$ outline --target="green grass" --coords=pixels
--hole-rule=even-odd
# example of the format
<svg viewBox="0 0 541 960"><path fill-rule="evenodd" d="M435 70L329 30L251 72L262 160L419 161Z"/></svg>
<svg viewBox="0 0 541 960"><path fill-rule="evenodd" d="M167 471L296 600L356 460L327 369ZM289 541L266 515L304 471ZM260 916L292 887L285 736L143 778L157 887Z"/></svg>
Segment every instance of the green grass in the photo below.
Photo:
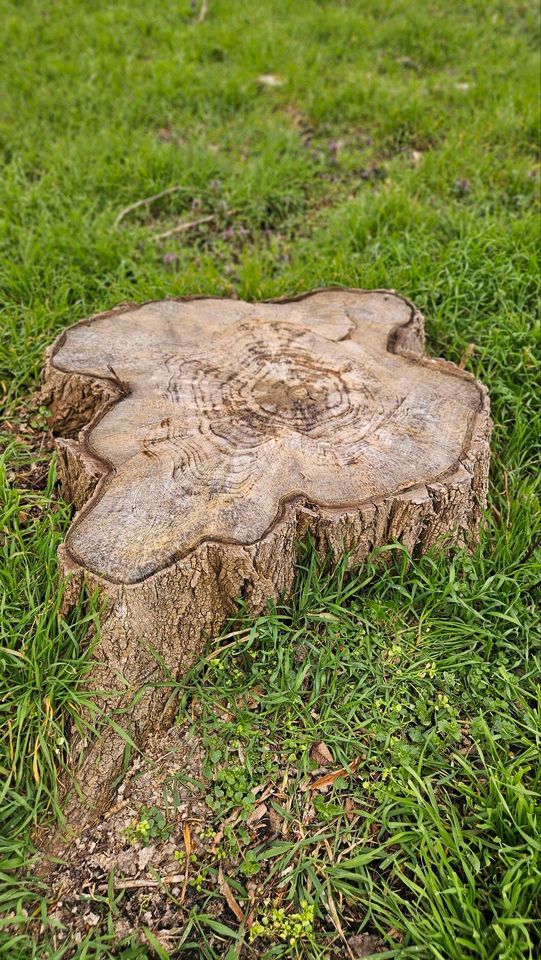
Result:
<svg viewBox="0 0 541 960"><path fill-rule="evenodd" d="M539 718L540 443L538 285L538 5L520 0L318 2L211 0L203 23L186 0L169 3L3 1L0 218L2 323L0 383L7 420L2 468L2 577L0 705L0 955L10 958L151 957L154 935L115 948L106 923L80 946L56 946L52 931L40 947L26 931L23 908L47 912L46 891L31 880L32 832L58 812L57 778L65 755L67 726L80 716L87 657L85 636L96 609L79 607L64 620L55 555L69 521L69 509L58 500L49 452L40 448L42 415L28 399L37 384L44 349L63 326L121 302L200 292L260 299L329 284L397 288L425 311L430 352L458 361L470 342L476 346L468 367L489 386L495 424L488 523L474 556L459 552L452 562L435 556L408 566L400 550L391 551L391 563L354 572L317 570L309 551L303 556L295 600L253 623L241 610L242 635L191 673L181 691L181 716L195 716L207 750L208 791L217 825L233 811L253 808L252 787L264 781L284 785L276 816L288 824L283 838L250 847L240 826L226 839L223 868L241 905L250 874L295 914L304 900L316 907L313 932L293 949L309 959L338 956L337 916L347 937L362 928L381 937L391 958L515 960L534 957L540 935ZM217 865L203 862L198 907L187 917L177 954L206 957L290 956L292 948L260 939L245 948L232 915L216 927ZM339 766L359 765L309 806L310 748L323 739ZM159 243L154 235L209 213L213 224ZM173 186L177 191L114 221L125 206ZM283 81L273 88L257 82L266 73ZM231 719L218 719L217 704L226 702Z"/></svg>

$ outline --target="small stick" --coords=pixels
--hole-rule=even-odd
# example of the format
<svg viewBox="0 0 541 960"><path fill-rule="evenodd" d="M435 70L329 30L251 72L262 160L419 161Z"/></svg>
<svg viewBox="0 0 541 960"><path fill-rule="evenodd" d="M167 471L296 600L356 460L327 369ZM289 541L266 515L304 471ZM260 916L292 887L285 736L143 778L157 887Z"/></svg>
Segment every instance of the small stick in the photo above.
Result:
<svg viewBox="0 0 541 960"><path fill-rule="evenodd" d="M216 220L216 215L213 214L202 217L192 221L185 221L170 229L164 232L154 236L154 240L158 241L169 237L179 233L186 232L196 227Z"/></svg>
<svg viewBox="0 0 541 960"><path fill-rule="evenodd" d="M159 886L163 884L181 883L184 879L184 875L180 874L176 874L164 877L163 877L158 880L144 879L139 879L120 881L115 883L115 889L121 890L124 889L135 889ZM100 884L98 889L107 889L107 884Z"/></svg>
<svg viewBox="0 0 541 960"><path fill-rule="evenodd" d="M469 360L473 355L475 351L475 343L469 343L466 347L462 355L459 365L460 369L465 369L467 364Z"/></svg>
<svg viewBox="0 0 541 960"><path fill-rule="evenodd" d="M104 820L108 820L117 813L121 811L128 803L128 798L126 798L116 802L113 806L109 808L103 817Z"/></svg>
<svg viewBox="0 0 541 960"><path fill-rule="evenodd" d="M208 9L208 5L207 0L202 0L201 6L197 20L198 23L202 23L207 15Z"/></svg>
<svg viewBox="0 0 541 960"><path fill-rule="evenodd" d="M117 228L122 220L131 212L154 201L170 195L176 192L190 189L183 185L175 185L156 194L139 200L129 205L120 212L114 222L114 228Z"/></svg>
<svg viewBox="0 0 541 960"><path fill-rule="evenodd" d="M201 225L218 220L218 214L210 214L191 221L184 221L172 228L160 234L154 236L154 241L159 241L180 233L186 232ZM236 209L226 210L224 216L229 217L238 212Z"/></svg>

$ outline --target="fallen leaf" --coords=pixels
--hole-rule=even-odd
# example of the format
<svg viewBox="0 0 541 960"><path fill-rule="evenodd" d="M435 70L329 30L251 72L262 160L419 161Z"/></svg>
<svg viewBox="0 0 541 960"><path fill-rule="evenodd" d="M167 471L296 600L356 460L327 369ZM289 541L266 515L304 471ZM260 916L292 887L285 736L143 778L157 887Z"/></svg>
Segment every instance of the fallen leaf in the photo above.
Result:
<svg viewBox="0 0 541 960"><path fill-rule="evenodd" d="M348 940L348 945L352 953L355 958L367 958L378 954L385 950L385 944L378 936L365 933L351 936Z"/></svg>
<svg viewBox="0 0 541 960"><path fill-rule="evenodd" d="M320 766L329 766L333 764L334 758L324 741L320 741L312 746L310 753L310 756L313 761Z"/></svg>
<svg viewBox="0 0 541 960"><path fill-rule="evenodd" d="M152 859L155 853L155 846L150 845L140 849L138 855L138 865L139 871L143 871Z"/></svg>
<svg viewBox="0 0 541 960"><path fill-rule="evenodd" d="M252 825L258 822L268 813L268 809L265 803L261 803L257 805L248 818L246 822L250 825Z"/></svg>
<svg viewBox="0 0 541 960"><path fill-rule="evenodd" d="M223 875L222 869L220 866L218 877L220 891L224 897L230 909L241 924L246 923L246 917L240 906L236 900L230 887Z"/></svg>
<svg viewBox="0 0 541 960"><path fill-rule="evenodd" d="M188 822L186 821L183 826L183 836L186 852L187 859L190 856L192 849L190 828Z"/></svg>
<svg viewBox="0 0 541 960"><path fill-rule="evenodd" d="M349 769L345 768L341 768L320 778L310 785L310 790L325 790L328 786L332 785L335 781L341 777L345 777L349 776L355 772L359 762L359 758L356 758L351 764Z"/></svg>
<svg viewBox="0 0 541 960"><path fill-rule="evenodd" d="M40 746L39 739L36 739L35 744L33 755L33 761L32 765L33 773L34 780L36 784L40 784L40 778L38 760L38 753Z"/></svg>
<svg viewBox="0 0 541 960"><path fill-rule="evenodd" d="M191 837L191 833L189 824L186 820L183 825L183 836L186 853L186 859L184 879L180 897L180 903L182 904L185 898L188 881L190 866L190 856L192 848Z"/></svg>
<svg viewBox="0 0 541 960"><path fill-rule="evenodd" d="M92 927L96 926L100 921L100 915L92 912L88 912L83 918L87 926L88 927Z"/></svg>
<svg viewBox="0 0 541 960"><path fill-rule="evenodd" d="M276 811L272 807L269 811L269 820L271 827L272 833L278 834L281 832L283 823L282 819Z"/></svg>

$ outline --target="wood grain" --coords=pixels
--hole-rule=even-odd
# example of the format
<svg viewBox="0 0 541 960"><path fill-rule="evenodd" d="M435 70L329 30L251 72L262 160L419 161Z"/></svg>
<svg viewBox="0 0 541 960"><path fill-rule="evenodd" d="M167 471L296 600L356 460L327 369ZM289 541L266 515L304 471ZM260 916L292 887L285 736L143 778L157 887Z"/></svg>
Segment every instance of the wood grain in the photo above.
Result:
<svg viewBox="0 0 541 960"><path fill-rule="evenodd" d="M490 422L486 389L456 365L425 357L423 318L411 303L393 292L327 289L282 302L249 303L212 298L169 300L120 308L73 325L50 348L44 371L44 389L56 433L63 490L78 509L60 556L65 573L72 573L75 593L84 581L100 590L107 604L93 678L96 683L123 688L119 701L136 742L143 743L149 725L167 722L166 693L154 687L164 676L156 652L175 678L181 675L208 637L219 629L241 596L255 613L292 588L297 542L310 534L321 553L338 557L345 548L358 563L376 547L398 539L411 551L424 551L442 538L457 543L476 536L485 502L489 456ZM97 745L84 745L86 794L98 807L119 764L119 738L112 731ZM133 710L127 703L137 693Z"/></svg>

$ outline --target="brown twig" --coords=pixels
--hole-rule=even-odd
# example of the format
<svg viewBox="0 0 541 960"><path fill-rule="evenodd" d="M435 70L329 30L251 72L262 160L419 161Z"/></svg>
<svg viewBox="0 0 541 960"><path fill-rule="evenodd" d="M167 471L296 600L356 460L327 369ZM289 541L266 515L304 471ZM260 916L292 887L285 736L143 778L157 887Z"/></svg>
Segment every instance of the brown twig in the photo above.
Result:
<svg viewBox="0 0 541 960"><path fill-rule="evenodd" d="M154 240L159 241L174 235L188 231L199 226L216 220L216 215L212 214L197 219L192 221L185 221L170 229L164 232L154 236Z"/></svg>
<svg viewBox="0 0 541 960"><path fill-rule="evenodd" d="M125 208L119 213L114 223L114 228L116 229L124 218L133 211L141 207L149 204L157 200L183 190L188 190L189 188L183 185L175 185L156 194L136 201Z"/></svg>
<svg viewBox="0 0 541 960"><path fill-rule="evenodd" d="M216 221L218 218L218 214L210 214L191 221L184 221L172 228L164 232L154 236L154 241L159 241L180 233L184 233L204 224ZM225 216L231 216L238 211L235 210L226 211Z"/></svg>
<svg viewBox="0 0 541 960"><path fill-rule="evenodd" d="M136 889L148 887L154 887L166 884L181 883L184 879L184 874L176 874L160 878L159 880L151 879L138 879L115 882L115 889ZM108 884L99 884L98 890L107 889Z"/></svg>
<svg viewBox="0 0 541 960"><path fill-rule="evenodd" d="M460 369L465 369L468 362L474 354L475 350L475 343L469 343L466 347L464 351L460 360L459 365Z"/></svg>
<svg viewBox="0 0 541 960"><path fill-rule="evenodd" d="M202 23L207 15L208 9L208 4L207 0L202 0L200 10L197 19L197 23Z"/></svg>
<svg viewBox="0 0 541 960"><path fill-rule="evenodd" d="M113 804L106 812L103 817L104 820L108 820L119 812L126 806L128 802L128 798L124 798Z"/></svg>

